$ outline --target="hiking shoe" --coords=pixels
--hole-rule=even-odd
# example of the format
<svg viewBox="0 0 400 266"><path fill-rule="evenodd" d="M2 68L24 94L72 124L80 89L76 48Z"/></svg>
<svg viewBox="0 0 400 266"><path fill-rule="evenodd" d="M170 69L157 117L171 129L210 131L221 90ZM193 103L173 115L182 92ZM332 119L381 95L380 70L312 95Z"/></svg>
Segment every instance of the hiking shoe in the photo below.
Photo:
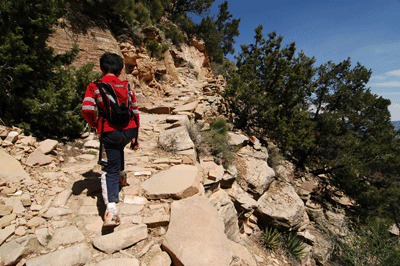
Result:
<svg viewBox="0 0 400 266"><path fill-rule="evenodd" d="M119 186L122 187L126 186L128 185L127 180L127 174L123 171L121 171L119 175Z"/></svg>
<svg viewBox="0 0 400 266"><path fill-rule="evenodd" d="M120 224L121 220L120 214L108 211L107 210L104 217L104 221L103 226L118 226Z"/></svg>

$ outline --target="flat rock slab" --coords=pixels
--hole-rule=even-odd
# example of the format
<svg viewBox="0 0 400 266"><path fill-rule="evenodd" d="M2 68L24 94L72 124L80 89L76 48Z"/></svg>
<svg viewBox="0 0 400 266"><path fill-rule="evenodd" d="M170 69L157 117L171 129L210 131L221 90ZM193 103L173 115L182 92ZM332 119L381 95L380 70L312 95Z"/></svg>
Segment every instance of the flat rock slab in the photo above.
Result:
<svg viewBox="0 0 400 266"><path fill-rule="evenodd" d="M198 104L198 101L194 101L194 102L189 103L178 107L173 110L173 113L188 112L193 112L196 108Z"/></svg>
<svg viewBox="0 0 400 266"><path fill-rule="evenodd" d="M15 265L21 258L25 257L38 249L40 245L35 236L32 237L26 238L26 240L19 243L15 240L13 240L9 242L4 244L0 246L1 265ZM48 264L46 265L50 265L52 264ZM41 264L44 265L46 264Z"/></svg>
<svg viewBox="0 0 400 266"><path fill-rule="evenodd" d="M50 139L47 139L39 143L39 147L44 154L47 154L51 152L55 149L56 149L57 145L58 145L58 141Z"/></svg>
<svg viewBox="0 0 400 266"><path fill-rule="evenodd" d="M0 245L2 245L6 239L12 235L13 234L14 234L16 227L16 225L12 225L5 227L6 228L0 230Z"/></svg>
<svg viewBox="0 0 400 266"><path fill-rule="evenodd" d="M64 227L63 228L57 229L56 230L53 235L51 240L48 245L48 248L52 249L62 245L73 244L79 242L85 241L85 237L81 231L74 225L70 226Z"/></svg>
<svg viewBox="0 0 400 266"><path fill-rule="evenodd" d="M39 266L48 265L67 266L84 265L90 261L92 257L91 252L89 248L86 244L80 244L71 247L53 252L46 255L40 256L33 259L28 259L25 266Z"/></svg>
<svg viewBox="0 0 400 266"><path fill-rule="evenodd" d="M197 167L189 165L176 165L165 171L155 174L154 176L142 183L141 187L145 190L146 197L150 199L157 199L168 198L181 199L189 197L194 195L199 192L200 178L200 173Z"/></svg>
<svg viewBox="0 0 400 266"><path fill-rule="evenodd" d="M147 231L147 226L143 224L135 225L129 228L106 235L95 238L92 241L93 245L100 250L104 251L105 253L110 254L132 245L146 238L148 234Z"/></svg>
<svg viewBox="0 0 400 266"><path fill-rule="evenodd" d="M133 258L115 258L117 259L112 259L104 260L95 265L96 266L140 266L139 262L137 259Z"/></svg>
<svg viewBox="0 0 400 266"><path fill-rule="evenodd" d="M53 159L49 156L45 155L41 149L39 148L37 148L34 152L30 154L26 162L29 165L33 165L33 166L37 165L42 166L51 163Z"/></svg>
<svg viewBox="0 0 400 266"><path fill-rule="evenodd" d="M29 178L29 174L25 171L19 162L5 151L4 149L0 148L0 179L14 183L20 182L22 180Z"/></svg>
<svg viewBox="0 0 400 266"><path fill-rule="evenodd" d="M194 196L189 198L173 202L171 206L171 220L162 245L164 249L168 252L172 259L174 265L197 266L229 266L232 260L233 252L228 239L224 232L224 224L217 211L206 197L198 196Z"/></svg>

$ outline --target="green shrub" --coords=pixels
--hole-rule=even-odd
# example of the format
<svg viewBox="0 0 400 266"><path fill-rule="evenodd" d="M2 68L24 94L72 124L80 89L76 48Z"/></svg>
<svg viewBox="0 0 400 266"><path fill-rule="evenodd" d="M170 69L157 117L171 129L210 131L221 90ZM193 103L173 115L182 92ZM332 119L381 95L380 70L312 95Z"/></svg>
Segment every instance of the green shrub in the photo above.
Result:
<svg viewBox="0 0 400 266"><path fill-rule="evenodd" d="M400 265L400 247L399 238L389 235L388 229L391 223L379 218L373 218L368 220L363 224L357 220L357 227L352 229L348 235L337 239L337 249L334 255L334 260L341 265L352 265L356 266L361 265Z"/></svg>
<svg viewBox="0 0 400 266"><path fill-rule="evenodd" d="M158 41L154 40L149 40L146 44L146 48L148 52L149 54L150 52L150 57L154 57L159 61L164 59L164 58L163 54L167 51L169 50L169 46L166 44L160 44Z"/></svg>
<svg viewBox="0 0 400 266"><path fill-rule="evenodd" d="M305 249L305 245L303 245L303 240L299 238L296 234L292 233L288 233L285 239L285 245L286 249L293 257L297 259L301 257L302 256L304 252L302 251Z"/></svg>
<svg viewBox="0 0 400 266"><path fill-rule="evenodd" d="M206 141L210 147L211 154L222 160L222 164L226 167L232 163L234 159L234 155L232 150L228 142L229 138L228 131L229 127L226 121L223 117L218 117L220 118L215 119L211 125L211 130L205 135Z"/></svg>
<svg viewBox="0 0 400 266"><path fill-rule="evenodd" d="M267 227L263 235L263 241L265 246L269 249L275 249L279 247L280 243L280 236L279 232L275 229L271 227L269 228Z"/></svg>

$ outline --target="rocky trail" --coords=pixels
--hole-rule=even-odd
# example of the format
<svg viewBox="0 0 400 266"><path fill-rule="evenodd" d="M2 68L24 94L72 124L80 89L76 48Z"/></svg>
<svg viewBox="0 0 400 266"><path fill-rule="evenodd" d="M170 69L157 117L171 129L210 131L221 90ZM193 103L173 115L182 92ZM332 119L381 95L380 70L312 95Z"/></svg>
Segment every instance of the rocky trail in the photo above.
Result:
<svg viewBox="0 0 400 266"><path fill-rule="evenodd" d="M295 182L296 186L289 185L291 177L290 164L282 165L279 171L281 179L277 180L275 171L267 165L268 151L256 138L246 136L238 132L230 132L230 145L238 148L236 164L226 169L214 162L213 156L198 156L187 126L196 121L206 130L212 117L219 115L224 106L219 92L223 86L223 79L214 78L201 80L189 79L188 86L173 88L161 102L141 102L140 150L135 151L125 148L125 159L129 185L121 189L118 207L122 216L122 223L111 230L102 227L105 208L102 197L100 181L101 169L97 162L99 141L93 133L86 133L78 140L72 143L50 140L38 142L31 136L25 136L19 128L0 127L0 179L0 247L1 265L89 265L93 266L114 265L166 266L173 265L213 266L226 265L291 265L290 259L281 254L265 250L260 243L259 222L266 220L280 228L299 231L307 242L306 254L300 263L304 265L311 265L317 261L324 264L328 259L333 246L312 226L309 216L314 220L322 219L335 229L344 217L339 213L330 212L328 219L320 205L309 201L311 192L319 185L303 179ZM337 195L338 202L345 199Z"/></svg>

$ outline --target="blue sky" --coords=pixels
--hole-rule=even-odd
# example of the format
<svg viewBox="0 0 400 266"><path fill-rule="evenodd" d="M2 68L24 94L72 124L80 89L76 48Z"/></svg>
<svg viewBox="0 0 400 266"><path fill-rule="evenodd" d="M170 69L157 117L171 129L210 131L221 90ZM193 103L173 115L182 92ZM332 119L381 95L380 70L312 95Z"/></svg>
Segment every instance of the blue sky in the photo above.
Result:
<svg viewBox="0 0 400 266"><path fill-rule="evenodd" d="M300 0L282 0L278 1L258 0L249 1L229 0L228 9L234 18L241 18L239 30L240 34L235 45L236 53L240 50L240 44L249 44L254 42L254 29L262 23L264 36L274 30L284 37L284 43L295 42L298 53L302 50L307 56L316 58L316 66L332 61L338 63L350 57L353 67L359 62L368 69L372 69L372 77L367 85L373 93L392 101L389 107L393 121L400 120L400 1L386 0L349 0L345 1L339 0L310 1ZM215 0L210 14L218 14L218 6L223 0Z"/></svg>

